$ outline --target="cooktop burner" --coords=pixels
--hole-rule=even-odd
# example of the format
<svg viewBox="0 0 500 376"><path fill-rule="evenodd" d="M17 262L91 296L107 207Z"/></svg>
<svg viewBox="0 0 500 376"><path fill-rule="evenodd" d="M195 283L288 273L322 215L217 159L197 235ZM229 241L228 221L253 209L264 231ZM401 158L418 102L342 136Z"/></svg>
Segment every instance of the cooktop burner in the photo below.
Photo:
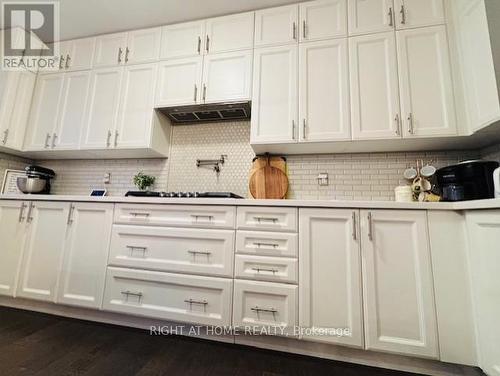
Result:
<svg viewBox="0 0 500 376"><path fill-rule="evenodd" d="M165 192L143 191L129 191L124 195L127 197L150 197L173 198L235 198L242 199L243 197L230 192Z"/></svg>

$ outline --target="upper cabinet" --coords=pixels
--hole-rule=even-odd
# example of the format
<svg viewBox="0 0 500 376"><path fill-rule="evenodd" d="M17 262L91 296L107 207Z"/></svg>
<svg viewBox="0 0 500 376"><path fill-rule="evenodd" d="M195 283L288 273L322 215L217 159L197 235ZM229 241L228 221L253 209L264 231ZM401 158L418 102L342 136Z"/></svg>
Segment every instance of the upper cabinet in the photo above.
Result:
<svg viewBox="0 0 500 376"><path fill-rule="evenodd" d="M169 25L162 27L161 46L160 59L184 58L202 55L202 43L204 42L205 28L205 21L196 21L179 24Z"/></svg>
<svg viewBox="0 0 500 376"><path fill-rule="evenodd" d="M394 0L395 20L395 25L397 29L402 29L441 24L445 23L443 0Z"/></svg>
<svg viewBox="0 0 500 376"><path fill-rule="evenodd" d="M266 9L255 12L255 47L272 46L277 45L292 44L298 41L298 5L290 5L279 7Z"/></svg>
<svg viewBox="0 0 500 376"><path fill-rule="evenodd" d="M324 39L347 36L347 0L318 0L299 4L300 26L300 42L320 40Z"/></svg>
<svg viewBox="0 0 500 376"><path fill-rule="evenodd" d="M79 39L61 42L59 45L59 57L58 66L59 70L74 71L91 69L93 64L96 41L96 38L82 38L84 39Z"/></svg>
<svg viewBox="0 0 500 376"><path fill-rule="evenodd" d="M124 60L123 54L127 41L127 32L121 33L109 34L97 37L95 54L94 59L94 67L97 68L111 66L115 66L121 64Z"/></svg>
<svg viewBox="0 0 500 376"><path fill-rule="evenodd" d="M239 14L215 18L210 19L206 21L205 52L207 54L226 52L239 50L252 49L254 38L254 12L248 12Z"/></svg>

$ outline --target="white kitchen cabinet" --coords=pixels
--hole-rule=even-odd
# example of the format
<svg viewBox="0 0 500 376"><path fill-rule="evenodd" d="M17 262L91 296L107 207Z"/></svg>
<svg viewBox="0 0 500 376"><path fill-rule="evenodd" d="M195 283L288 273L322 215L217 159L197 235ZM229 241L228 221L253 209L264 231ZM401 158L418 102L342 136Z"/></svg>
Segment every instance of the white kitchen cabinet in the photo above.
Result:
<svg viewBox="0 0 500 376"><path fill-rule="evenodd" d="M205 39L205 21L195 21L179 24L169 25L162 27L161 46L160 59L185 58L193 57L201 55L204 41Z"/></svg>
<svg viewBox="0 0 500 376"><path fill-rule="evenodd" d="M127 33L125 32L104 35L96 37L96 46L93 64L94 68L110 67L119 65L124 62L124 56L127 43Z"/></svg>
<svg viewBox="0 0 500 376"><path fill-rule="evenodd" d="M92 64L94 59L94 55L96 44L96 37L84 38L66 41L59 43L59 69L69 71L87 70L92 68Z"/></svg>
<svg viewBox="0 0 500 376"><path fill-rule="evenodd" d="M294 4L292 5L284 6L260 10L255 12L255 47L274 46L279 46L287 44L296 44L298 40L299 27L298 22L298 5Z"/></svg>
<svg viewBox="0 0 500 376"><path fill-rule="evenodd" d="M237 209L237 229L267 231L274 231L297 232L298 223L297 216L297 209L289 207L250 207L239 206Z"/></svg>
<svg viewBox="0 0 500 376"><path fill-rule="evenodd" d="M157 27L158 28L140 29L129 32L127 38L127 45L123 48L125 49L123 61L128 64L148 63L158 61L160 50L161 28Z"/></svg>
<svg viewBox="0 0 500 376"><path fill-rule="evenodd" d="M113 217L113 204L95 203L72 203L68 220L68 229L60 278L57 301L60 303L98 309L101 305L104 288L107 258Z"/></svg>
<svg viewBox="0 0 500 376"><path fill-rule="evenodd" d="M396 18L395 24L397 29L402 29L443 24L445 23L445 15L444 11L443 0L394 0L395 20Z"/></svg>
<svg viewBox="0 0 500 376"><path fill-rule="evenodd" d="M453 86L448 44L445 25L401 31L397 33L397 38L401 103L401 113L405 124L404 128L404 137L435 136L452 136L457 134L457 129Z"/></svg>
<svg viewBox="0 0 500 376"><path fill-rule="evenodd" d="M319 40L347 36L347 0L318 0L314 1L310 1L299 4L300 23L300 36L299 40L302 42Z"/></svg>
<svg viewBox="0 0 500 376"><path fill-rule="evenodd" d="M360 348L364 348L363 330L360 234L358 226L359 214L357 210L319 209L300 209L299 211L300 225L300 238L299 257L300 261L299 280L299 325L304 328L309 328L318 330L334 328L347 330L343 335L330 335L304 336L303 339L351 346Z"/></svg>
<svg viewBox="0 0 500 376"><path fill-rule="evenodd" d="M147 147L150 143L152 127L151 127L154 103L154 97L156 85L157 68L157 64L141 64L124 67L121 88L121 94L117 125L115 130L114 147L122 148L139 147Z"/></svg>
<svg viewBox="0 0 500 376"><path fill-rule="evenodd" d="M203 60L199 56L194 58L174 59L160 62L158 66L158 84L156 94L155 107L165 107L179 105L188 105L197 103L201 101L202 89L200 85L202 80Z"/></svg>
<svg viewBox="0 0 500 376"><path fill-rule="evenodd" d="M342 39L306 43L299 45L299 138L300 142L309 141L323 141L346 140L351 139L351 132L349 98L347 39Z"/></svg>
<svg viewBox="0 0 500 376"><path fill-rule="evenodd" d="M354 35L369 34L379 32L385 32L394 30L395 20L395 10L393 4L393 0L348 0L348 13L349 35Z"/></svg>
<svg viewBox="0 0 500 376"><path fill-rule="evenodd" d="M205 53L208 54L244 50L253 48L254 34L254 12L247 12L238 14L214 18L206 20Z"/></svg>
<svg viewBox="0 0 500 376"><path fill-rule="evenodd" d="M117 134L113 133L116 128L120 99L120 94L122 78L122 67L108 68L93 70L91 74L87 114L82 147L89 149L102 149L110 147L114 144Z"/></svg>
<svg viewBox="0 0 500 376"><path fill-rule="evenodd" d="M498 247L498 239L500 239L500 211L495 210L487 211L474 211L466 213L466 217L469 239L469 259L471 271L472 289L478 339L480 366L485 373L492 376L500 375L500 331L500 324L498 319L500 315L500 281L498 277L498 265L500 265L500 253Z"/></svg>
<svg viewBox="0 0 500 376"><path fill-rule="evenodd" d="M351 111L351 116L353 139L357 140L364 139L388 139L401 137L400 122L400 108L395 37L393 32L354 37L349 39ZM426 82L419 82L424 86L430 84Z"/></svg>
<svg viewBox="0 0 500 376"><path fill-rule="evenodd" d="M252 70L253 50L247 50L245 51L240 51L206 55L204 59L202 94L202 102L209 103L239 100L250 100L252 88Z"/></svg>
<svg viewBox="0 0 500 376"><path fill-rule="evenodd" d="M367 350L384 351L429 358L438 358L439 354L437 339L436 315L427 223L426 211L380 210L369 211L361 210L361 231L365 342Z"/></svg>
<svg viewBox="0 0 500 376"><path fill-rule="evenodd" d="M297 85L298 77L298 46L285 46L255 49L254 56L251 131L251 143L263 143L294 142L296 138L296 129L298 121L298 89Z"/></svg>
<svg viewBox="0 0 500 376"><path fill-rule="evenodd" d="M2 239L2 245L0 248L0 295L14 296L18 280L20 269L23 249L26 236L26 226L25 222L27 209L27 203L22 201L0 201L0 239Z"/></svg>
<svg viewBox="0 0 500 376"><path fill-rule="evenodd" d="M23 254L23 262L18 287L17 296L39 300L55 302L57 291L58 277L61 265L66 235L67 223L71 204L63 202L50 202L38 201L30 203L26 216L27 226L29 232Z"/></svg>

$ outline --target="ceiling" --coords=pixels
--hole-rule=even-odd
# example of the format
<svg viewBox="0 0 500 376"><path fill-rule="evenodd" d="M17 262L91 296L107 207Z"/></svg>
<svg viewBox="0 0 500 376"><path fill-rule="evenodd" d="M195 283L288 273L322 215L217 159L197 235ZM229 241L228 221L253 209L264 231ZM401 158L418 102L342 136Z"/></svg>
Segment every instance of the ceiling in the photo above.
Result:
<svg viewBox="0 0 500 376"><path fill-rule="evenodd" d="M60 6L60 39L64 40L133 29L150 27L229 14L299 2L295 0L59 0ZM30 0L34 2L43 0Z"/></svg>

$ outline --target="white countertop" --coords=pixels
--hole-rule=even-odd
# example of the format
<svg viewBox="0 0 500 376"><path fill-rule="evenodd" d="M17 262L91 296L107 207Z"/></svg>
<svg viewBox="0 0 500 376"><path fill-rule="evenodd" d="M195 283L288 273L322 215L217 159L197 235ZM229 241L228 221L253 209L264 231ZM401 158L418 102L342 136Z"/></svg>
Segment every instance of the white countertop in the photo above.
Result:
<svg viewBox="0 0 500 376"><path fill-rule="evenodd" d="M151 198L129 197L114 196L98 197L65 195L0 195L0 200L51 201L88 202L127 203L154 204L173 204L196 205L215 205L238 206L275 206L298 207L339 208L382 209L403 209L426 210L463 210L486 209L500 209L500 199L478 200L473 201L453 202L423 203L418 202L408 203L402 203L391 201L350 201L328 200L266 200L244 199L221 199L199 198Z"/></svg>

